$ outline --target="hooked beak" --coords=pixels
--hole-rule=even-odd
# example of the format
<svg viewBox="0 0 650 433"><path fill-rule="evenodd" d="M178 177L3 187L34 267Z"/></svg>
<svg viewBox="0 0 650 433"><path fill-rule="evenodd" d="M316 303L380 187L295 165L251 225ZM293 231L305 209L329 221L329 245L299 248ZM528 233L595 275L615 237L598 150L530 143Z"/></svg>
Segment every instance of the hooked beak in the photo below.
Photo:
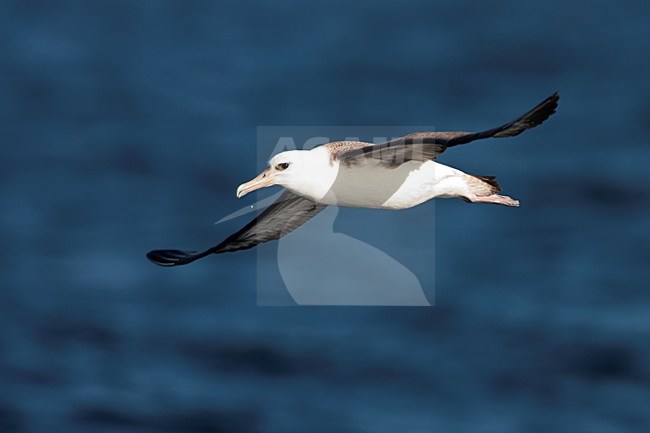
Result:
<svg viewBox="0 0 650 433"><path fill-rule="evenodd" d="M266 168L255 178L248 182L242 184L238 187L236 193L238 199L249 193L258 189L266 187L273 185L275 180L275 176L270 168Z"/></svg>

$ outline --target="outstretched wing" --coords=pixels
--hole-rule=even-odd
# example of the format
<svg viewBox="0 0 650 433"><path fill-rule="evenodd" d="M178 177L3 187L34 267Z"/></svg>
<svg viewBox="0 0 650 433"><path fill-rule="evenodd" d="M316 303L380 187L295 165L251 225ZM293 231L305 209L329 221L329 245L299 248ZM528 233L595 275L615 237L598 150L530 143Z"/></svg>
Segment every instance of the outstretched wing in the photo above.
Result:
<svg viewBox="0 0 650 433"><path fill-rule="evenodd" d="M374 145L361 146L338 154L337 158L344 164L348 166L358 165L369 159L374 160L387 167L392 168L396 167L407 161L419 161L424 162L435 158L449 147L467 143L475 140L493 137L498 138L515 136L526 130L534 127L542 123L556 111L560 94L556 92L535 107L517 119L496 128L474 133L466 132L421 132L413 133L397 139Z"/></svg>
<svg viewBox="0 0 650 433"><path fill-rule="evenodd" d="M154 250L147 253L147 257L154 263L163 266L174 266L187 264L208 255L247 249L251 248L261 243L278 239L290 233L323 210L327 205L317 203L286 190L276 201L253 220L241 229L227 238L219 244L203 252L175 250Z"/></svg>

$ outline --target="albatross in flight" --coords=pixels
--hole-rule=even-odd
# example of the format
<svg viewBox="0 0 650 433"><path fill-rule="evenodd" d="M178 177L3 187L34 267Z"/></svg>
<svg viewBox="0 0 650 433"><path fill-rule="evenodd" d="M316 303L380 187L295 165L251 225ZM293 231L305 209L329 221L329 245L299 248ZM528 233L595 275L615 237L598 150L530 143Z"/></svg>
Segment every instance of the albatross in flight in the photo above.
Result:
<svg viewBox="0 0 650 433"><path fill-rule="evenodd" d="M493 176L472 175L434 161L447 148L486 138L513 137L544 122L557 109L559 96L556 92L519 118L501 126L480 132L416 132L397 139L378 144L356 141L342 141L332 142L307 150L292 150L279 153L270 160L268 167L252 180L239 186L236 193L238 198L258 189L274 185L286 188L280 197L252 221L217 245L202 252L171 249L150 251L147 256L153 263L163 266L184 265L211 254L216 254L252 248L261 243L281 238L302 225L329 205L396 210L413 207L434 198L459 198L469 203L489 203L517 207L520 202L499 193L501 189Z"/></svg>

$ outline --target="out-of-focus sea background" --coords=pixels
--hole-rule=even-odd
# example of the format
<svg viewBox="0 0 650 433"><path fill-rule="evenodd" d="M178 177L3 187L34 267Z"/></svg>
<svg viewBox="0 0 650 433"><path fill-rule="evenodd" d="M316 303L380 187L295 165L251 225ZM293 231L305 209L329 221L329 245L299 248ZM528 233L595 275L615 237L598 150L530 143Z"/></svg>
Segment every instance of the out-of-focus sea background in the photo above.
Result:
<svg viewBox="0 0 650 433"><path fill-rule="evenodd" d="M650 70L649 2L391 1L161 1L2 1L0 14L0 432L14 432L446 432L633 432L650 432L650 295L648 267L650 256ZM435 308L258 307L255 250L213 257L183 268L163 269L148 263L143 253L157 247L201 248L211 245L243 224L248 217L213 226L215 220L254 201L235 199L235 187L255 174L260 160L255 141L257 125L435 125L436 129L484 129L511 120L557 89L561 95L559 112L542 126L513 139L477 143L447 152L441 160L475 174L497 175L506 193L522 200L521 209L466 204L456 199L435 202L435 221L416 217L421 208L376 217L365 211L340 209L334 229L359 238L373 218L391 229L376 232L396 254L418 241L400 230L414 224L435 232L435 264L423 266L414 250L411 263L428 283L435 268Z"/></svg>

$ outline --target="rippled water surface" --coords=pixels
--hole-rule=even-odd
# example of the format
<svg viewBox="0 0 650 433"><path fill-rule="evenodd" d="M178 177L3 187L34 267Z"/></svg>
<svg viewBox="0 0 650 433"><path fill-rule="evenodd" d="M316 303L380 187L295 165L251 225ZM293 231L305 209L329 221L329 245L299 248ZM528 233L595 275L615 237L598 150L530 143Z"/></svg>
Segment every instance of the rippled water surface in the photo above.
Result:
<svg viewBox="0 0 650 433"><path fill-rule="evenodd" d="M650 72L648 2L361 2L72 2L10 1L0 3L0 275L0 432L8 432L494 432L650 432L650 291L647 286L650 251L649 195ZM243 218L216 225L211 223L253 201L235 199L235 187L253 176L265 155L257 155L257 125L431 125L438 129L483 129L510 120L557 89L561 95L559 112L544 125L515 139L485 141L448 151L441 160L472 173L497 176L506 193L522 200L521 209L473 205L448 199L399 213L340 209L333 229L378 246L406 262L427 286L435 282L435 308L258 307L256 251L212 257L183 268L162 270L146 261L143 254L152 247L208 247L244 224ZM415 226L434 241L425 251Z"/></svg>

